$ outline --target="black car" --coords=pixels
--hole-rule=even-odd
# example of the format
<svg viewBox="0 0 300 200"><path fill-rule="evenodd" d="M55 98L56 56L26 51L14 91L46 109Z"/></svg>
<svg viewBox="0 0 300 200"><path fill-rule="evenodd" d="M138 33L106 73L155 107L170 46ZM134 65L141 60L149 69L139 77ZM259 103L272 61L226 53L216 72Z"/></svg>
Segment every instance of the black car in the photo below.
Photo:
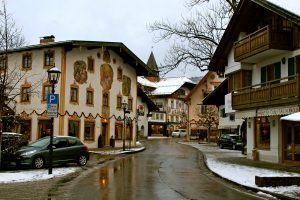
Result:
<svg viewBox="0 0 300 200"><path fill-rule="evenodd" d="M6 166L8 165L15 160L15 155L16 151L22 147L22 146L26 146L28 143L26 136L18 133L10 132L4 132L2 133L1 142L1 166Z"/></svg>
<svg viewBox="0 0 300 200"><path fill-rule="evenodd" d="M221 149L225 147L229 147L233 149L233 150L240 149L242 146L242 140L240 136L235 134L222 134L219 139L218 142L217 142Z"/></svg>
<svg viewBox="0 0 300 200"><path fill-rule="evenodd" d="M76 163L80 166L86 165L89 158L89 154L88 149L78 138L69 136L53 136L53 154L52 158L53 164ZM46 165L48 165L49 159L49 155L50 137L48 136L35 141L27 146L22 148L16 152L16 160L17 166L31 166L38 169L42 168Z"/></svg>

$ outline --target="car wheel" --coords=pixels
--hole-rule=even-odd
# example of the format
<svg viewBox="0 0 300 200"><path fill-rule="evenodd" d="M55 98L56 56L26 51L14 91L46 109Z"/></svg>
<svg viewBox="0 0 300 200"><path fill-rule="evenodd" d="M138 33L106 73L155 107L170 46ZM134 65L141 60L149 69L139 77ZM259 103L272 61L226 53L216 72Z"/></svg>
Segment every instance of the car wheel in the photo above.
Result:
<svg viewBox="0 0 300 200"><path fill-rule="evenodd" d="M220 143L220 148L223 149L223 145L221 144Z"/></svg>
<svg viewBox="0 0 300 200"><path fill-rule="evenodd" d="M232 146L233 151L234 150L236 150L236 145L234 143Z"/></svg>
<svg viewBox="0 0 300 200"><path fill-rule="evenodd" d="M37 169L40 169L44 167L44 159L42 157L38 157L34 159L33 162L33 167Z"/></svg>
<svg viewBox="0 0 300 200"><path fill-rule="evenodd" d="M80 155L78 158L78 162L77 162L79 166L83 166L87 164L87 159L88 161L87 156L83 155Z"/></svg>

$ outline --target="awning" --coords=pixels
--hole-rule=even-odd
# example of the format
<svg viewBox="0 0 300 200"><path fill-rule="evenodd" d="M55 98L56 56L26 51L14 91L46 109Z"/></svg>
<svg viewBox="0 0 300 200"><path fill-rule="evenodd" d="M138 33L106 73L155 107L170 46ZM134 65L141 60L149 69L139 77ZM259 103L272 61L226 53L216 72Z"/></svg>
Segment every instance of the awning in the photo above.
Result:
<svg viewBox="0 0 300 200"><path fill-rule="evenodd" d="M257 116L260 117L268 116L285 115L292 114L296 112L299 112L299 106L297 105L291 105L293 106L278 107L262 109L258 109L257 112Z"/></svg>
<svg viewBox="0 0 300 200"><path fill-rule="evenodd" d="M294 113L280 118L280 120L292 121L299 122L300 122L300 112L296 112L298 113Z"/></svg>
<svg viewBox="0 0 300 200"><path fill-rule="evenodd" d="M236 119L240 119L249 118L256 117L256 110L248 110L246 111L236 111L235 113L235 117Z"/></svg>

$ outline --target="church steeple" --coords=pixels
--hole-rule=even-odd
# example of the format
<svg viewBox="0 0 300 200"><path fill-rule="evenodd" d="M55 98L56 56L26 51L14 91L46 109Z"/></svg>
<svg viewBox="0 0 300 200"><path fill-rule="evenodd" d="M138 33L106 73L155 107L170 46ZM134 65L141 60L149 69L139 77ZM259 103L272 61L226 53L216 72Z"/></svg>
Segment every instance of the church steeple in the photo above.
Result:
<svg viewBox="0 0 300 200"><path fill-rule="evenodd" d="M146 78L150 81L152 82L156 82L159 81L159 72L158 68L153 52L151 51L150 55L147 62L147 66L152 69L152 70L156 72L155 74L157 75L154 76L150 76L144 78Z"/></svg>

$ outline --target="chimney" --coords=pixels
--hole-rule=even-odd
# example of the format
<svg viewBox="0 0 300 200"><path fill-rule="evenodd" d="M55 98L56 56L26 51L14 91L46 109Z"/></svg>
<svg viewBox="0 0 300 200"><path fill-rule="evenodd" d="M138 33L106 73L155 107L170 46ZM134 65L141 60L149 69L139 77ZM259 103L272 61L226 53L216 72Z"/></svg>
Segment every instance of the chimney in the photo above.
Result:
<svg viewBox="0 0 300 200"><path fill-rule="evenodd" d="M40 37L40 44L45 44L51 42L55 42L55 36L53 35L48 36Z"/></svg>

